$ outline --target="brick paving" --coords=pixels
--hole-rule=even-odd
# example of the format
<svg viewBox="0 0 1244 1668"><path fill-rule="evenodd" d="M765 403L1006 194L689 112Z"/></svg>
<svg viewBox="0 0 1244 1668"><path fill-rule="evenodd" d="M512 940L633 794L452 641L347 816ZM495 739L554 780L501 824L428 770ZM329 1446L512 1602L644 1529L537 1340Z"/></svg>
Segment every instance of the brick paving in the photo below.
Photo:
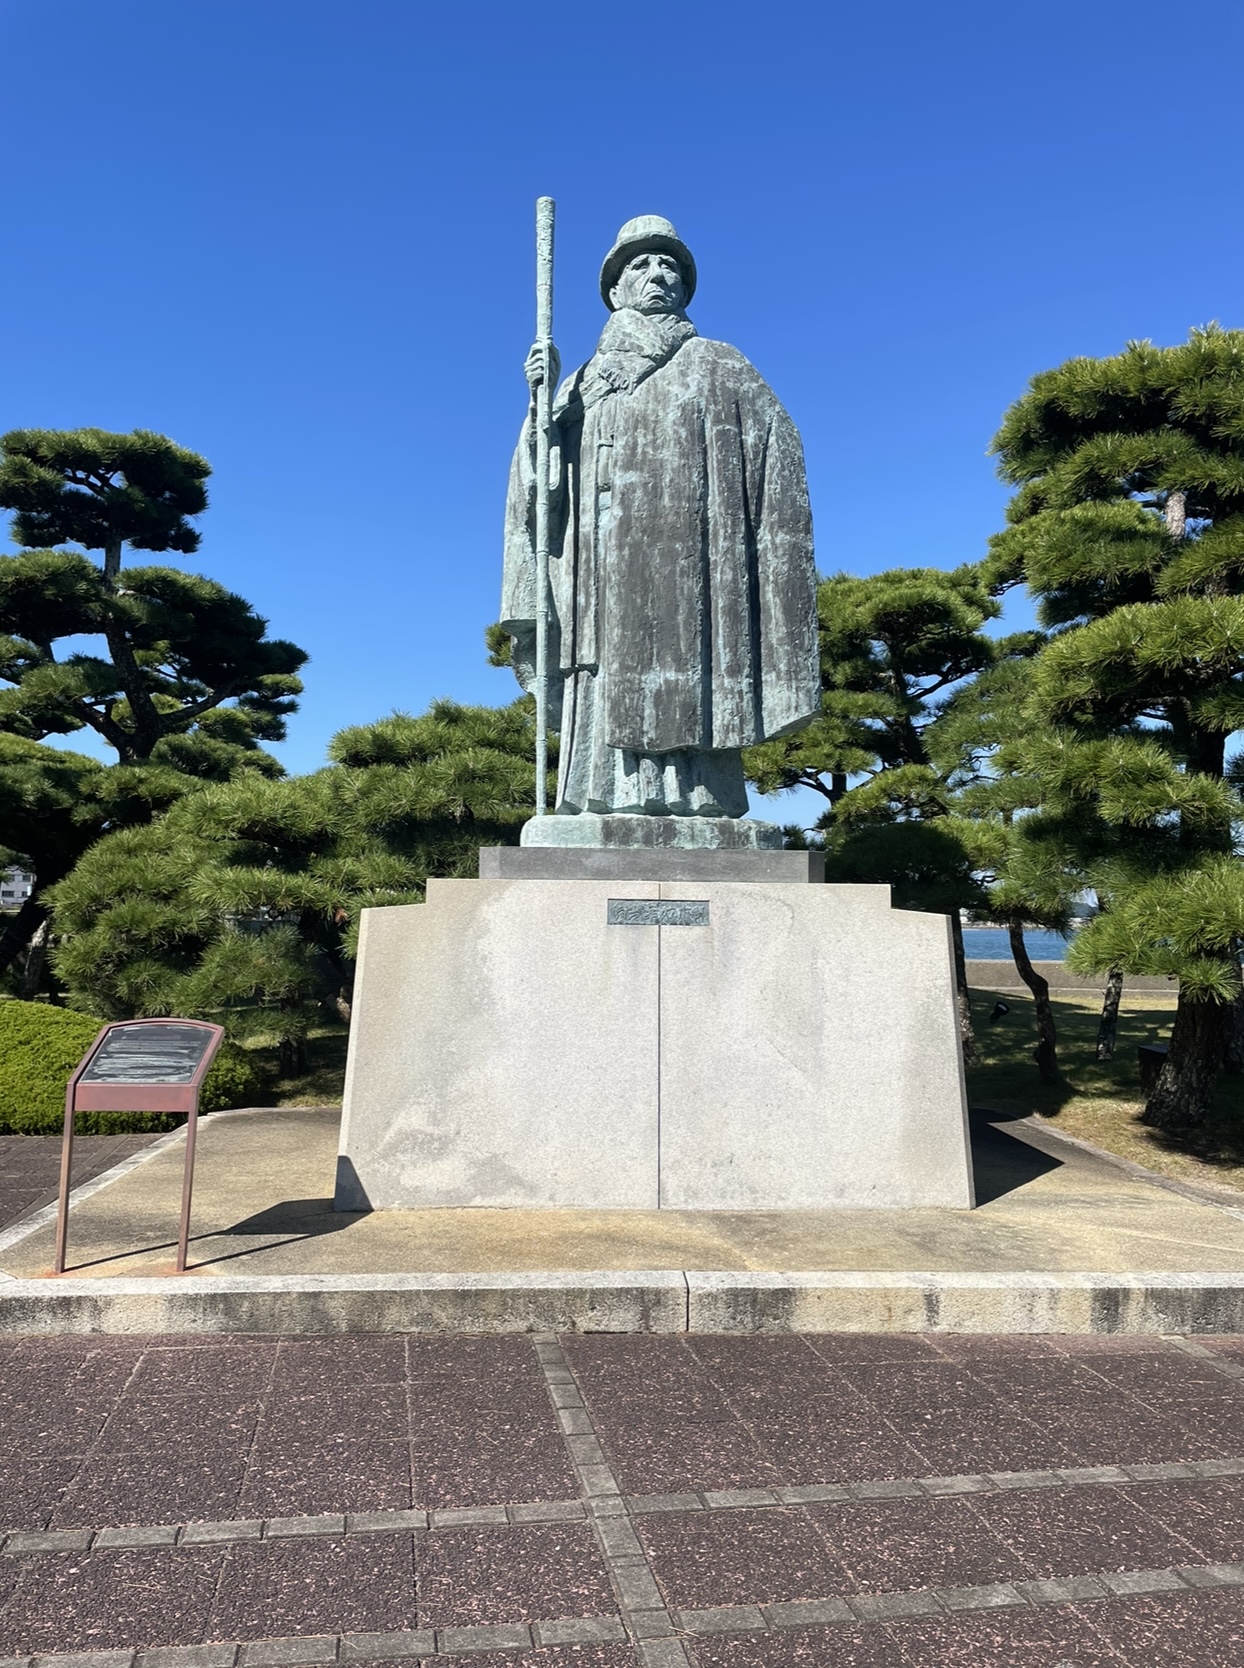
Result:
<svg viewBox="0 0 1244 1668"><path fill-rule="evenodd" d="M845 1335L757 1336L0 1337L0 1660L70 1668L276 1668L282 1664L471 1664L475 1668L766 1668L771 1665L1015 1668L1221 1668L1244 1659L1244 1339Z"/></svg>
<svg viewBox="0 0 1244 1668"><path fill-rule="evenodd" d="M61 1149L60 1137L0 1135L0 1230L56 1200L58 1192ZM74 1187L91 1180L160 1137L156 1134L110 1136L75 1136L71 1182Z"/></svg>

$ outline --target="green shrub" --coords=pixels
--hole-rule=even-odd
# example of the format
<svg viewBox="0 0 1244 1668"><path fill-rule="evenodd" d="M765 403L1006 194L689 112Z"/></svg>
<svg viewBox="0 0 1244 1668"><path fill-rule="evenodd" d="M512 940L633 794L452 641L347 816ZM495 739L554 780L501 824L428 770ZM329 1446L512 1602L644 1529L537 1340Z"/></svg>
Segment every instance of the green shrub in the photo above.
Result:
<svg viewBox="0 0 1244 1668"><path fill-rule="evenodd" d="M0 1000L0 1134L57 1134L63 1127L65 1089L69 1078L104 1022L72 1010L16 1000ZM242 1048L225 1041L204 1083L199 1104L204 1112L254 1103L263 1096L263 1074ZM140 1113L81 1113L75 1120L75 1129L82 1134L146 1132L167 1129L184 1120L164 1114Z"/></svg>
<svg viewBox="0 0 1244 1668"><path fill-rule="evenodd" d="M204 1082L200 1095L200 1110L205 1112L261 1104L265 1099L267 1086L263 1072L246 1049L227 1039L222 1043Z"/></svg>

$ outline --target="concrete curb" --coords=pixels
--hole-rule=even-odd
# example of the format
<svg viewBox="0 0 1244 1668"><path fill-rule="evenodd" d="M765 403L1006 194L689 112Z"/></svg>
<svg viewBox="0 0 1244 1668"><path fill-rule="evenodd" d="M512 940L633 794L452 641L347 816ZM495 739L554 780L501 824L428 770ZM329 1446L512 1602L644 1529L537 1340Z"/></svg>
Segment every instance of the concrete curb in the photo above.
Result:
<svg viewBox="0 0 1244 1668"><path fill-rule="evenodd" d="M941 1331L956 1333L1155 1333L1238 1332L1244 1329L1244 1272L1208 1273L1132 1272L962 1273L938 1272L726 1273L688 1272L688 1330L699 1332Z"/></svg>
<svg viewBox="0 0 1244 1668"><path fill-rule="evenodd" d="M1183 1333L1244 1332L1244 1272L1208 1273L1055 1273L628 1271L255 1276L5 1280L0 1283L0 1333L331 1333L409 1331L454 1332L713 1332L940 1331L960 1333Z"/></svg>
<svg viewBox="0 0 1244 1668"><path fill-rule="evenodd" d="M1002 959L966 958L968 986L975 991L997 991L1030 997L1031 993L1021 979L1010 957ZM1102 996L1106 984L1106 975L1080 975L1071 972L1062 961L1035 960L1033 968L1049 982L1051 996ZM1124 996L1153 995L1175 996L1177 989L1176 982L1163 976L1129 976L1124 982Z"/></svg>
<svg viewBox="0 0 1244 1668"><path fill-rule="evenodd" d="M1237 1219L1244 1220L1244 1193L1226 1184L1200 1184L1169 1176L1064 1131L1049 1119L1035 1113L1021 1119L1008 1119L1007 1128L1022 1127L1036 1132L1108 1163L1130 1177L1196 1203L1209 1205ZM987 1118L994 1115L984 1108L978 1108L980 1114Z"/></svg>
<svg viewBox="0 0 1244 1668"><path fill-rule="evenodd" d="M460 1273L119 1278L8 1279L0 1283L0 1333L276 1333L413 1332L488 1333L545 1331L680 1332L686 1329L687 1285L680 1271L605 1271L514 1274Z"/></svg>

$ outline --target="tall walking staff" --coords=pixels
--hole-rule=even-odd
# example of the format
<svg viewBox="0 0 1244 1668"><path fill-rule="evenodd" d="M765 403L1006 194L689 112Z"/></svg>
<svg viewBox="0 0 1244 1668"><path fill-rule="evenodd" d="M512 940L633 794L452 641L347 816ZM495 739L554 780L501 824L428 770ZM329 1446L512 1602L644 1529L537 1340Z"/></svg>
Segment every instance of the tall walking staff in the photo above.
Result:
<svg viewBox="0 0 1244 1668"><path fill-rule="evenodd" d="M536 700L536 816L547 815L548 723L548 643L549 621L550 502L551 386L554 215L554 200L541 196L536 205L537 298L536 340L542 351L543 373L536 394L535 504L536 630L535 696Z"/></svg>

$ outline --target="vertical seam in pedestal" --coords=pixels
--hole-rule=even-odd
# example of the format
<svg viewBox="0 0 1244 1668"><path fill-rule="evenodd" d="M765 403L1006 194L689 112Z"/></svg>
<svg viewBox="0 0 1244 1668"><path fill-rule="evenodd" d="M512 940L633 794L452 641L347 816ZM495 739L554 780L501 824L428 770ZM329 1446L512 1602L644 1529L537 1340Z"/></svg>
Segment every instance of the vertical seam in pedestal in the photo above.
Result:
<svg viewBox="0 0 1244 1668"><path fill-rule="evenodd" d="M658 1210L662 1208L662 1018L661 1006L662 990L661 973L663 928L657 925L656 979L656 1204ZM658 887L658 893L662 892L664 888Z"/></svg>
<svg viewBox="0 0 1244 1668"><path fill-rule="evenodd" d="M576 1434L577 1441L590 1437L592 1458L578 1456L565 1430L562 1434L591 1530L611 1583L628 1638L644 1668L689 1668L688 1657L674 1619L661 1595L651 1561L633 1530L630 1507L599 1442L590 1410L573 1369L554 1334L538 1334L531 1337L537 1362L555 1409L566 1407L566 1378L570 1379L579 1403L580 1425L588 1428ZM621 1522L628 1526L621 1536L610 1536L607 1525Z"/></svg>

